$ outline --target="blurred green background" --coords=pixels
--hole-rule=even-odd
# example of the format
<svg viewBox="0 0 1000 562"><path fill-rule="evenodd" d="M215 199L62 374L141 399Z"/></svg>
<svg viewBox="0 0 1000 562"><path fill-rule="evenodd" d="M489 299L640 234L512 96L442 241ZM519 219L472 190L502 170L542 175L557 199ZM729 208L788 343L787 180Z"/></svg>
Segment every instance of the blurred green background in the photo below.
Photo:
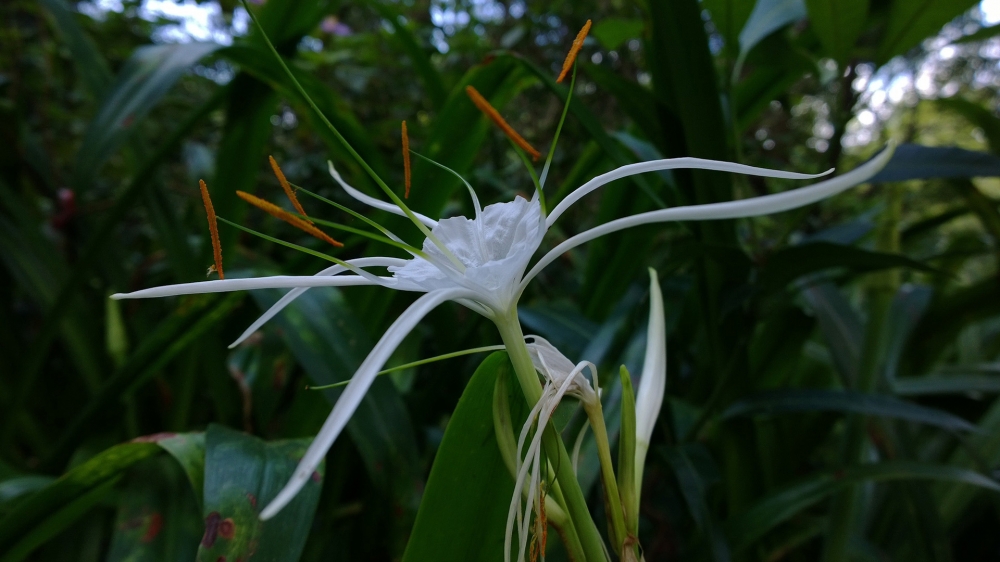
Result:
<svg viewBox="0 0 1000 562"><path fill-rule="evenodd" d="M530 179L501 134L478 115L462 90L471 83L537 148L548 150L567 90L552 83L575 33L588 18L595 24L582 50L575 96L546 189L550 203L599 173L636 161L689 155L802 172L851 169L892 139L905 144L878 180L818 205L756 220L644 226L592 242L555 262L529 288L520 310L525 332L544 335L572 359L600 364L609 428L618 431L618 364L640 373L648 302L646 267L658 270L667 304L669 385L645 473L640 534L646 560L927 560L1000 560L1000 401L1000 182L1000 117L1000 2L993 0L671 0L317 2L270 0L251 5L317 104L381 176L402 185L399 121L407 120L412 147L463 173L485 204L532 192ZM283 201L266 156L274 155L291 181L358 209L328 178L325 160L332 159L348 181L374 195L376 189L293 91L237 2L10 0L0 3L0 483L0 560L82 560L402 560L430 468L453 410L483 354L449 360L380 377L299 504L247 544L236 544L256 518L222 517L233 504L252 515L258 492L282 483L296 454L324 421L338 392L306 390L306 385L345 381L411 297L372 288L311 290L242 346L226 348L281 292L263 291L141 301L110 301L109 294L204 278L212 253L196 181L206 179L220 216L310 248L319 243L237 200L236 189ZM624 214L675 205L727 200L795 188L800 182L677 171L647 174L607 186L565 214L543 246ZM391 365L500 341L491 325L463 308L449 304L432 313L395 353ZM326 263L221 225L228 275L313 274ZM430 216L469 215L471 206L454 177L415 161L411 207ZM579 476L599 522L603 518L595 458L586 442ZM362 237L346 237L341 258L387 253ZM572 439L582 419L568 402L556 418ZM414 244L421 238L404 220L372 214ZM309 213L350 224L350 218L305 199ZM475 520L450 530L457 536L477 532ZM550 540L552 561L566 557Z"/></svg>

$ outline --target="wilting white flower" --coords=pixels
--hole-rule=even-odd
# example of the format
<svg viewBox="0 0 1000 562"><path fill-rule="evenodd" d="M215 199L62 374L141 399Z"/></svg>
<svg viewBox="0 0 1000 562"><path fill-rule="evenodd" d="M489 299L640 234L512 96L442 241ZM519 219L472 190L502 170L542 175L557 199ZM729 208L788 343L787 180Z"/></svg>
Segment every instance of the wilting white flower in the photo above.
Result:
<svg viewBox="0 0 1000 562"><path fill-rule="evenodd" d="M309 287L379 285L390 289L424 293L390 326L355 373L285 488L261 513L261 519L268 519L295 497L345 426L379 371L395 349L424 316L445 301L455 301L495 321L502 335L511 333L511 323L520 335L515 306L526 285L547 265L566 252L597 237L637 225L671 221L731 219L776 213L813 203L867 181L887 163L892 153L892 145L873 159L846 174L803 188L744 200L669 208L622 217L572 236L541 257L528 272L524 273L546 232L569 207L590 192L617 179L651 171L688 168L733 172L760 176L791 179L807 179L819 176L762 169L738 164L691 158L666 159L627 165L594 178L570 194L545 216L537 192L531 201L520 198L480 209L476 201L476 218L454 217L436 221L417 214L416 219L428 234L422 253L405 260L394 258L365 258L347 261L347 266L333 266L313 276L276 276L246 279L227 279L157 287L111 297L116 299L154 297L254 289L293 288L242 335L237 344ZM332 175L353 197L368 205L401 215L409 210L369 197L346 185L331 167ZM392 276L377 276L363 269L369 267L388 267Z"/></svg>
<svg viewBox="0 0 1000 562"><path fill-rule="evenodd" d="M542 476L548 473L548 466L541 466L542 434L553 412L565 395L573 396L586 405L592 405L600 399L594 388L597 384L596 366L587 360L575 365L545 339L537 336L527 336L534 341L527 345L532 364L545 380L541 397L529 413L520 433L517 445L515 487L507 517L504 560L510 560L513 532L516 521L519 540L518 561L523 561L528 538L532 508L539 517L542 512L540 502ZM537 427L522 460L521 455L527 438L533 425ZM589 369L594 383L593 387L583 374L584 369ZM529 500L522 507L521 496L523 491Z"/></svg>

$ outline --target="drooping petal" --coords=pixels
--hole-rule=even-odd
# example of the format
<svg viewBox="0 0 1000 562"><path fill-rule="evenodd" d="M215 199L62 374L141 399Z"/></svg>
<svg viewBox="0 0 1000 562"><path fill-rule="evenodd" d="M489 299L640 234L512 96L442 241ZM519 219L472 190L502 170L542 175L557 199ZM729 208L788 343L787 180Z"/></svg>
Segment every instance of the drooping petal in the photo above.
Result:
<svg viewBox="0 0 1000 562"><path fill-rule="evenodd" d="M806 174L768 169L728 162L688 157L643 162L622 166L592 179L566 196L549 214L546 219L546 226L550 227L570 206L589 193L615 180L642 173L675 169L698 169L737 173L758 176L788 179L813 179L827 175L834 171L831 169L819 174Z"/></svg>
<svg viewBox="0 0 1000 562"><path fill-rule="evenodd" d="M310 287L297 287L288 292L265 312L242 333L228 348L234 348L245 340L296 299L307 291ZM380 267L399 266L404 264L406 260L398 258L378 257L362 258L346 261L350 264L360 268L369 267ZM332 276L347 272L346 267L339 265L334 265L318 272L314 276Z"/></svg>
<svg viewBox="0 0 1000 562"><path fill-rule="evenodd" d="M394 285L394 280L390 278L377 278L378 282L356 275L345 275L336 277L295 276L274 276L240 279L217 280L160 286L128 293L118 293L111 296L115 300L126 299L151 298L184 295L239 291L246 290L281 288L347 286L382 285Z"/></svg>
<svg viewBox="0 0 1000 562"><path fill-rule="evenodd" d="M465 290L444 290L423 295L395 320L359 367L337 402L320 431L307 450L288 483L259 515L261 520L268 520L289 503L307 482L355 411L380 370L401 342L424 316L439 305L447 301L468 296Z"/></svg>
<svg viewBox="0 0 1000 562"><path fill-rule="evenodd" d="M734 201L678 207L647 212L617 219L578 234L562 242L541 258L522 280L518 289L518 295L544 267L569 250L601 236L638 225L672 221L733 219L757 216L781 212L814 203L865 182L885 166L892 156L894 144L890 143L882 152L864 164L845 174L813 185L775 194Z"/></svg>
<svg viewBox="0 0 1000 562"><path fill-rule="evenodd" d="M650 268L650 306L645 357L635 403L636 419L636 444L635 461L636 485L641 490L644 463L648 449L651 436L663 402L666 380L666 335L663 298L656 272Z"/></svg>
<svg viewBox="0 0 1000 562"><path fill-rule="evenodd" d="M401 216L406 216L406 214L401 208L394 204L385 202L365 194L354 188L345 182L333 166L332 162L328 162L328 171L333 179L353 198L367 205L387 212ZM414 212L415 217L422 223L429 228L436 226L437 221L419 213Z"/></svg>

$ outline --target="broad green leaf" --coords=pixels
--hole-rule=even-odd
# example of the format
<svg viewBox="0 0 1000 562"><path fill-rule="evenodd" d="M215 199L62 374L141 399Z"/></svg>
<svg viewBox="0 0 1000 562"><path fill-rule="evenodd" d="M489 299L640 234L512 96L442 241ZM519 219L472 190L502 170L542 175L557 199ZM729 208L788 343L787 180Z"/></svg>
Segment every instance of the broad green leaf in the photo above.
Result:
<svg viewBox="0 0 1000 562"><path fill-rule="evenodd" d="M628 40L641 37L644 27L643 20L618 17L601 18L594 26L590 33L606 50L615 50Z"/></svg>
<svg viewBox="0 0 1000 562"><path fill-rule="evenodd" d="M978 2L975 0L894 0L889 10L888 20L875 57L876 63L883 64L896 55L902 54L929 36L936 34L944 25Z"/></svg>
<svg viewBox="0 0 1000 562"><path fill-rule="evenodd" d="M1000 484L976 472L948 465L934 465L900 461L858 466L834 473L817 475L769 494L749 509L732 517L723 525L734 551L743 550L778 525L850 484L869 481L878 482L896 480L932 480L959 483L965 486L976 486L1000 493Z"/></svg>
<svg viewBox="0 0 1000 562"><path fill-rule="evenodd" d="M145 442L130 442L111 447L69 471L57 480L34 494L23 499L0 521L0 552L8 552L3 562L10 562L27 556L33 549L86 513L96 502L101 500L126 469L138 462L156 454L162 450L153 443Z"/></svg>
<svg viewBox="0 0 1000 562"><path fill-rule="evenodd" d="M152 45L138 48L125 64L105 96L97 113L89 124L76 159L74 178L76 188L85 191L105 160L114 153L131 133L133 128L166 93L177 80L195 63L216 50L219 46L213 43L187 43L185 44Z"/></svg>
<svg viewBox="0 0 1000 562"><path fill-rule="evenodd" d="M298 560L307 539L322 485L324 465L318 467L311 480L283 510L265 523L259 519L260 510L273 499L290 478L310 442L309 438L271 442L265 442L255 437L212 424L206 434L204 501L205 530L197 555L198 562L214 562L218 560L256 560L274 562L293 562Z"/></svg>
<svg viewBox="0 0 1000 562"><path fill-rule="evenodd" d="M912 284L906 284L899 289L893 299L886 318L885 337L884 363L881 367L880 379L891 382L895 379L900 369L900 365L904 358L904 351L914 329L927 309L934 291L929 287Z"/></svg>
<svg viewBox="0 0 1000 562"><path fill-rule="evenodd" d="M926 424L948 430L977 431L977 427L964 419L944 411L919 405L887 395L869 394L843 390L791 389L768 391L752 395L737 401L729 406L721 415L723 420L748 415L772 415L782 413L831 412L854 413L891 418Z"/></svg>
<svg viewBox="0 0 1000 562"><path fill-rule="evenodd" d="M990 153L971 151L955 147L932 147L908 144L898 146L889 163L878 173L869 180L870 183L895 182L920 179L990 177L1000 176L1000 158Z"/></svg>
<svg viewBox="0 0 1000 562"><path fill-rule="evenodd" d="M868 10L868 0L804 0L808 12L810 25L816 33L827 54L842 64L846 62L857 39L865 27Z"/></svg>
<svg viewBox="0 0 1000 562"><path fill-rule="evenodd" d="M891 385L893 392L898 395L911 396L942 394L1000 393L1000 368L991 364L963 367L948 367L930 375L918 377L904 377L892 379Z"/></svg>
<svg viewBox="0 0 1000 562"><path fill-rule="evenodd" d="M205 433L184 433L182 434L170 434L159 440L156 443L170 454L182 469L194 492L200 508L204 489L205 469Z"/></svg>
<svg viewBox="0 0 1000 562"><path fill-rule="evenodd" d="M514 482L507 470L497 444L492 412L494 384L497 376L506 376L510 382L515 380L512 367L505 353L496 352L485 359L467 385L450 419L430 473L410 539L403 557L403 562L422 562L428 560L446 562L503 560L506 519L514 488ZM511 394L512 419L516 425L522 423L526 416L526 406L515 384L508 384Z"/></svg>
<svg viewBox="0 0 1000 562"><path fill-rule="evenodd" d="M55 480L55 478L49 476L33 475L25 475L21 476L16 476L0 481L0 509L6 509L8 505L14 503L23 496L26 496L43 488Z"/></svg>
<svg viewBox="0 0 1000 562"><path fill-rule="evenodd" d="M738 66L754 46L770 34L806 16L806 7L803 0L757 0L749 17L739 34L740 52Z"/></svg>
<svg viewBox="0 0 1000 562"><path fill-rule="evenodd" d="M931 267L899 254L891 254L871 251L851 246L822 242L815 242L787 247L768 257L765 267L761 271L758 282L762 287L777 289L802 276L833 268L845 268L854 272L863 272L902 267L924 272L935 271Z"/></svg>
<svg viewBox="0 0 1000 562"><path fill-rule="evenodd" d="M518 317L527 329L546 338L558 349L568 356L573 357L581 354L598 328L597 324L587 318L572 303L560 303L542 304L531 306L522 306L518 308Z"/></svg>
<svg viewBox="0 0 1000 562"><path fill-rule="evenodd" d="M384 19L392 26L393 31L392 36L409 58L411 63L423 82L426 93L435 108L439 108L444 104L447 94L441 75L431 62L427 48L421 46L415 35L401 19L394 9L382 2L372 2L368 4Z"/></svg>
<svg viewBox="0 0 1000 562"><path fill-rule="evenodd" d="M203 529L200 512L194 498L201 499L201 489L188 491L189 487L182 472L173 460L164 455L139 464L130 471L118 500L118 512L113 524L113 531L105 562L194 562Z"/></svg>

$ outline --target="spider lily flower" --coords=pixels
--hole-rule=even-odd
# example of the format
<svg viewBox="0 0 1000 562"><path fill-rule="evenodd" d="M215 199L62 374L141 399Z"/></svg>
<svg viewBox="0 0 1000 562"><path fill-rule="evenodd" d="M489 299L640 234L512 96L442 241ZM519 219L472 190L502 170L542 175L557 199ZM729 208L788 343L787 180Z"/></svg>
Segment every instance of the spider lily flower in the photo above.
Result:
<svg viewBox="0 0 1000 562"><path fill-rule="evenodd" d="M353 259L323 270L312 276L275 276L245 279L226 279L164 286L111 296L117 300L259 289L292 288L232 345L236 345L309 288L377 285L393 290L423 293L386 331L350 381L286 487L261 513L261 519L268 519L289 502L306 483L350 418L383 365L412 329L435 307L452 300L494 321L510 353L525 349L516 312L517 302L527 285L544 267L568 251L598 237L638 225L673 221L729 219L758 216L785 211L820 201L866 181L887 164L893 152L892 143L877 156L848 173L802 188L743 200L668 208L619 218L572 236L545 254L525 273L548 229L575 201L614 180L646 172L684 168L722 171L786 179L809 179L824 176L778 171L737 164L693 158L666 159L626 165L596 177L568 195L546 215L541 209L538 190L530 201L520 197L481 208L472 191L476 218L454 217L436 220L409 211L399 201L388 203L366 195L348 185L331 166L331 175L349 195L362 203L392 213L412 216L430 231L420 254L407 259L380 257ZM534 390L519 378L529 404L535 405L543 393L536 379ZM365 270L370 267L386 267L391 275L376 276Z"/></svg>
<svg viewBox="0 0 1000 562"><path fill-rule="evenodd" d="M637 490L641 490L644 464L653 430L664 398L666 379L666 336L663 297L655 270L650 267L650 309L647 330L647 341L643 367L635 403L636 422L635 479Z"/></svg>

